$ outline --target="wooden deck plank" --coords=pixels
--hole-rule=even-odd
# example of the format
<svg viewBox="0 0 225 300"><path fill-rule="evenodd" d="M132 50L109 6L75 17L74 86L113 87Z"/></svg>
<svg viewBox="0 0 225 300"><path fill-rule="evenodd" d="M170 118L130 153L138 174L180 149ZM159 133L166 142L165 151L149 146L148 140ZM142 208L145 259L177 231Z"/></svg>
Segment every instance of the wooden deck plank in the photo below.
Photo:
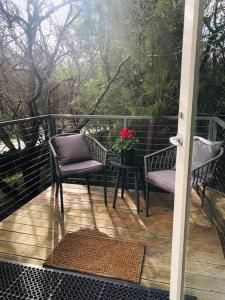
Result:
<svg viewBox="0 0 225 300"><path fill-rule="evenodd" d="M203 276L198 274L190 273L186 272L185 281L185 285L187 288L191 288L203 290L206 290L206 286L208 291L212 291L214 292L221 291L219 292L225 294L225 290L224 279L222 278L217 278L213 280L211 276ZM144 266L142 275L142 279L151 280L157 281L169 284L170 272L170 270L165 268L153 267L153 265L150 269L148 266Z"/></svg>
<svg viewBox="0 0 225 300"><path fill-rule="evenodd" d="M197 300L223 300L225 299L225 295L223 293L219 293L197 289L191 288L185 288L185 294L195 296L199 299ZM162 283L157 281L142 279L141 280L141 284L146 287L157 288L169 291L169 284Z"/></svg>
<svg viewBox="0 0 225 300"><path fill-rule="evenodd" d="M11 242L1 241L0 246L0 252L8 254L18 255L19 256L28 257L38 259L45 259L47 255L48 255L51 253L51 249L38 246L33 246L26 244L13 243Z"/></svg>
<svg viewBox="0 0 225 300"><path fill-rule="evenodd" d="M1 259L3 259L7 261L11 261L21 263L32 265L40 267L43 265L43 260L36 259L32 258L26 257L10 254L5 253L1 252L0 251L0 255Z"/></svg>
<svg viewBox="0 0 225 300"><path fill-rule="evenodd" d="M151 216L147 219L143 213L137 215L133 193L126 193L125 200L118 198L118 204L116 210L112 209L112 201L113 189L108 190L109 204L106 208L103 203L103 188L92 187L92 197L88 197L86 187L66 184L64 187L65 209L64 217L59 213L58 202L54 197L54 189L50 187L0 223L0 257L26 263L41 265L45 259L56 246L66 232L73 231L97 230L100 234L130 240L144 242L146 246L146 252L141 280L141 284L152 287L169 289L171 245L173 213L173 201L165 194L151 193ZM186 285L188 293L198 296L200 300L208 300L215 296L219 299L225 299L225 290L224 286L225 274L225 263L217 233L201 210L198 197L193 196L191 211L186 274Z"/></svg>

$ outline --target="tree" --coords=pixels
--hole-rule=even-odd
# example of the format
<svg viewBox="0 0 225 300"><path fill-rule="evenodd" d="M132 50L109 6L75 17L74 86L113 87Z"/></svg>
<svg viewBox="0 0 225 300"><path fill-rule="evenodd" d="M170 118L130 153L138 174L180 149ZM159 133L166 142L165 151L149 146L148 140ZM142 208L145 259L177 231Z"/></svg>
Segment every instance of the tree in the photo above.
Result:
<svg viewBox="0 0 225 300"><path fill-rule="evenodd" d="M225 44L225 3L221 0L216 0L214 1L205 1L205 7L204 22L202 38L202 50L200 72L200 74L199 110L200 113L217 114L225 114Z"/></svg>
<svg viewBox="0 0 225 300"><path fill-rule="evenodd" d="M63 46L63 39L67 29L79 16L81 9L77 1L70 0L65 0L57 5L53 5L49 2L36 0L27 0L26 4L26 8L19 8L11 0L0 1L0 17L1 21L0 32L1 76L2 81L1 98L1 107L2 111L8 117L15 118L25 116L36 116L43 111L41 103L43 92L49 89L49 83L52 79L56 65L65 54ZM41 167L41 154L47 151L42 146L37 144L39 137L39 132L40 122L32 119L28 126L24 123L19 124L16 128L16 132L7 132L2 126L0 133L2 139L9 149L8 153L3 153L1 159L6 162L1 168L0 186L4 188L4 193L13 190L14 194L10 192L10 196L18 194L17 189L13 187L5 181L5 177L14 171L15 174L22 172L26 190L33 189L38 185ZM61 8L66 6L68 7L64 17L60 25L52 20L52 16ZM11 142L12 135L16 136L19 142L22 140L25 146L24 150L16 149L14 143ZM12 165L12 161L16 156L17 165ZM47 26L48 33L45 32Z"/></svg>
<svg viewBox="0 0 225 300"><path fill-rule="evenodd" d="M19 100L13 112L13 117L17 117L22 103L26 106L22 108L28 110L29 116L35 116L39 114L39 109L37 104L41 97L43 91L52 75L57 63L65 54L62 44L65 33L68 28L78 17L81 9L75 0L63 1L57 5L53 6L50 2L42 1L35 1L27 0L26 9L23 10L19 8L10 0L0 1L0 16L2 21L1 30L2 41L1 44L1 52L3 59L7 64L13 73L21 74L26 81L20 82L20 88L24 91ZM61 24L57 25L51 18L58 10L64 6L68 6L68 10ZM45 31L46 25L49 29L46 35Z"/></svg>

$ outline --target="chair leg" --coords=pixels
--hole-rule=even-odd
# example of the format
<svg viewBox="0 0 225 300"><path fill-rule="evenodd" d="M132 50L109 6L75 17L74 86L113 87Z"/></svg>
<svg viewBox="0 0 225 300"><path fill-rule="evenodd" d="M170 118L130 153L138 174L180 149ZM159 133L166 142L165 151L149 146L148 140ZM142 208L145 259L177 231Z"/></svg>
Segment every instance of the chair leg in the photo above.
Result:
<svg viewBox="0 0 225 300"><path fill-rule="evenodd" d="M86 180L88 191L89 196L91 194L90 189L89 178L87 174L86 179Z"/></svg>
<svg viewBox="0 0 225 300"><path fill-rule="evenodd" d="M206 189L206 185L207 184L203 183L203 188L201 198L201 206L203 209L204 205L205 193Z"/></svg>
<svg viewBox="0 0 225 300"><path fill-rule="evenodd" d="M121 199L125 198L124 197L125 182L126 178L126 169L125 169L121 171L122 173L122 180L121 195Z"/></svg>
<svg viewBox="0 0 225 300"><path fill-rule="evenodd" d="M145 203L146 203L146 199L145 188L145 184L144 175L142 169L140 168L139 170L142 187L142 190Z"/></svg>
<svg viewBox="0 0 225 300"><path fill-rule="evenodd" d="M113 206L114 209L116 206L117 195L119 186L120 179L121 175L121 171L120 168L118 168L117 173L117 179L114 193Z"/></svg>
<svg viewBox="0 0 225 300"><path fill-rule="evenodd" d="M60 191L60 195L61 209L61 213L64 213L64 209L63 198L63 190L62 181L61 178L59 183Z"/></svg>
<svg viewBox="0 0 225 300"><path fill-rule="evenodd" d="M146 201L146 217L150 216L149 215L148 213L149 207L149 184L146 180L146 193L145 197Z"/></svg>
<svg viewBox="0 0 225 300"><path fill-rule="evenodd" d="M140 209L139 198L139 194L138 179L138 171L136 168L135 173L135 187L136 199L137 213L139 213Z"/></svg>
<svg viewBox="0 0 225 300"><path fill-rule="evenodd" d="M106 169L105 171L104 169L103 174L104 180L103 178L104 182L104 201L106 207L107 205L107 189L106 174Z"/></svg>
<svg viewBox="0 0 225 300"><path fill-rule="evenodd" d="M60 179L56 178L56 186L55 197L57 198L58 197L59 185L59 180Z"/></svg>

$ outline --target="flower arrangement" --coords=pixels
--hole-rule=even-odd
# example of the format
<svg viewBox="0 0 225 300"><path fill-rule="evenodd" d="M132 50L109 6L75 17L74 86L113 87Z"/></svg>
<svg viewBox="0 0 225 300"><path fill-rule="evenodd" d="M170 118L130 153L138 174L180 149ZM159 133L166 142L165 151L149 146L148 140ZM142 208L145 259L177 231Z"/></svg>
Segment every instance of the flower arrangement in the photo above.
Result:
<svg viewBox="0 0 225 300"><path fill-rule="evenodd" d="M115 142L113 146L113 150L118 151L116 152L120 152L123 150L134 150L136 143L137 145L138 140L136 137L136 133L134 130L126 128L122 128L120 132L120 136Z"/></svg>

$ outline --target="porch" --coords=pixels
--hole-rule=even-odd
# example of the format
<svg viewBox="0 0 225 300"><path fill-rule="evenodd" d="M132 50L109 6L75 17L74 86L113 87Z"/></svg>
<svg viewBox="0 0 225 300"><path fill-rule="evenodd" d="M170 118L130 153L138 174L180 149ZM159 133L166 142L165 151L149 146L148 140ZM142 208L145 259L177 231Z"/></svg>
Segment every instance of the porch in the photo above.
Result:
<svg viewBox="0 0 225 300"><path fill-rule="evenodd" d="M13 213L0 223L0 257L19 262L41 266L45 259L56 246L66 232L71 231L96 231L101 235L112 237L117 237L127 240L144 242L146 246L146 252L141 277L141 285L165 290L169 290L172 227L173 211L173 196L163 193L151 193L151 215L148 219L144 215L144 201L141 197L141 213L137 215L134 191L126 192L124 199L118 198L117 209L112 209L112 201L113 189L109 187L108 194L109 203L107 208L103 202L102 187L91 186L92 195L88 196L86 187L81 185L64 184L64 192L65 214L61 215L57 200L54 196L54 186L50 186L29 202ZM224 299L225 295L224 281L225 277L225 261L216 229L211 225L207 217L200 207L200 200L193 190L192 197L186 275L186 294L194 295L200 299Z"/></svg>
<svg viewBox="0 0 225 300"><path fill-rule="evenodd" d="M0 165L1 174L0 179L0 219L0 258L41 266L45 259L56 246L67 231L96 231L100 234L127 240L144 242L147 247L141 277L141 285L165 290L169 290L173 211L173 196L153 188L150 197L150 217L146 218L144 212L144 201L142 195L141 202L141 213L137 215L132 174L128 174L127 183L130 192L126 192L124 199L118 197L116 209L111 208L115 183L115 173L109 168L107 174L108 196L108 207L104 206L101 176L90 176L91 190L90 197L80 178L69 178L70 183L64 184L64 197L65 211L63 216L60 212L58 201L54 196L54 176L51 156L48 145L48 139L55 134L81 131L96 137L109 151L109 159L112 154L110 150L113 143L119 132L121 127L130 127L135 129L139 140L136 150L136 159L142 164L144 155L161 149L169 145L169 137L175 135L177 131L177 117L164 117L156 118L136 116L88 116L48 115L34 118L1 122ZM199 300L224 299L225 262L221 245L217 232L216 227L211 224L208 217L202 209L200 200L196 192L192 190L192 202L189 225L190 225L187 259L186 278L186 294L197 296ZM196 121L195 134L205 137L211 140L225 140L225 121L215 117L198 117ZM215 195L216 190L224 191L224 156L218 165L211 182L211 195Z"/></svg>

